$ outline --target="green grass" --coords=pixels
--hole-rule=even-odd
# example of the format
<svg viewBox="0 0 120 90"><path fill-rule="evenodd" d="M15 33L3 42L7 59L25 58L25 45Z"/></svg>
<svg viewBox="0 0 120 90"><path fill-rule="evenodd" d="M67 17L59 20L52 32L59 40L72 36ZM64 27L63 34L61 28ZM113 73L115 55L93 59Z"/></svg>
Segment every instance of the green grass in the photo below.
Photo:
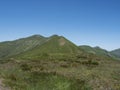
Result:
<svg viewBox="0 0 120 90"><path fill-rule="evenodd" d="M5 79L4 80L5 85L6 85L12 88L12 90L102 90L100 89L104 90L106 89L119 90L120 88L120 66L120 62L118 61L106 59L107 60L100 60L98 65L95 65L90 62L89 64L84 64L80 62L85 62L88 60L82 60L82 58L78 58L80 59L66 60L24 60L20 61L18 60L5 62L0 65L0 76Z"/></svg>
<svg viewBox="0 0 120 90"><path fill-rule="evenodd" d="M9 87L11 87L12 90L80 90L78 89L83 90L90 90L90 89L86 84L84 81L76 80L72 78L68 78L64 76L58 75L54 73L39 72L37 71L30 72L25 70L26 71L23 71L19 68L17 67L15 67L10 69L10 67L8 70L4 71L1 72L1 76L5 79L4 83Z"/></svg>

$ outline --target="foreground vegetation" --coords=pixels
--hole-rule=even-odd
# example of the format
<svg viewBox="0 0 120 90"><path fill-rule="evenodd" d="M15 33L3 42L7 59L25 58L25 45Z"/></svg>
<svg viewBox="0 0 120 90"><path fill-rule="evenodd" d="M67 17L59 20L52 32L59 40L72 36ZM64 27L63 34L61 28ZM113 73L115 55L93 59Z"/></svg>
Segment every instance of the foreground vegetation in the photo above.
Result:
<svg viewBox="0 0 120 90"><path fill-rule="evenodd" d="M68 58L68 60L59 58L61 59L60 60L54 59L46 60L48 59L40 60L11 60L1 61L0 70L1 73L0 74L1 78L4 78L4 84L11 88L11 90L120 90L120 62L116 60L112 60L107 58L104 60L102 60L102 57L100 60L96 59L86 59L91 57L82 57L76 56L76 58Z"/></svg>

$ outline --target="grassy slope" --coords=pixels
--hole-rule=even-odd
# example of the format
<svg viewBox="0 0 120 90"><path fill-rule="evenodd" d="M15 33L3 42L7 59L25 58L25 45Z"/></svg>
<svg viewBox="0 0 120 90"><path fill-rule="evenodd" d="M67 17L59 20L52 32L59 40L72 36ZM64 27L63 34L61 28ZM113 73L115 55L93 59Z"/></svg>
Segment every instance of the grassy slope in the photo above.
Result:
<svg viewBox="0 0 120 90"><path fill-rule="evenodd" d="M103 49L99 47L92 47L84 45L83 46L79 46L79 48L85 51L85 52L97 55L107 57L113 57L114 59L115 56L111 54L111 53L106 50Z"/></svg>
<svg viewBox="0 0 120 90"><path fill-rule="evenodd" d="M42 44L42 43L47 39L41 36L35 35L27 38L24 38L13 41L4 42L0 43L0 58L4 58L9 57L13 55L16 55L22 52L24 52L33 48L38 45Z"/></svg>
<svg viewBox="0 0 120 90"><path fill-rule="evenodd" d="M90 64L81 63L81 61L83 62L89 59L85 58L78 58L80 59L66 60L33 60L17 61L17 60L6 62L8 63L0 64L0 76L5 79L4 82L5 84L15 90L40 90L38 89L45 90L119 90L120 88L120 62L115 60L107 59L105 58L98 61L99 60L94 60L100 64L96 65L89 63Z"/></svg>
<svg viewBox="0 0 120 90"><path fill-rule="evenodd" d="M61 57L66 55L67 56L71 56L69 55L76 54L81 52L83 51L80 51L78 47L74 44L63 37L61 36L53 36L51 37L43 44L32 49L33 50L26 51L26 52L21 54L17 56L17 59L41 59L43 57L48 57L46 56L50 57L55 56L53 57L58 57L62 56Z"/></svg>
<svg viewBox="0 0 120 90"><path fill-rule="evenodd" d="M120 58L120 49L116 49L116 50L111 51L111 55L112 54Z"/></svg>

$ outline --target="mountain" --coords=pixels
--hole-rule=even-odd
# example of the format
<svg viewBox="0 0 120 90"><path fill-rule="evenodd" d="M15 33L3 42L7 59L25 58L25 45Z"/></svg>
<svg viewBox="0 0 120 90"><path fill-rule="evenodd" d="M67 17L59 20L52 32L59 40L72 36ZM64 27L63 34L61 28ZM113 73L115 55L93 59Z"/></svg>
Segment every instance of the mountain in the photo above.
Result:
<svg viewBox="0 0 120 90"><path fill-rule="evenodd" d="M106 50L103 49L99 47L92 47L84 45L83 46L79 46L79 47L70 41L65 38L66 37L55 35L53 35L49 37L45 37L40 35L32 35L32 36L24 38L19 39L12 41L1 42L0 45L0 59L6 58L27 59L40 59L44 57L48 57L48 55L50 59L52 57L56 58L55 57L59 58L64 57L72 57L73 55L75 56L77 54L81 55L81 53L85 55L89 54L93 54L97 56L113 57L115 55L111 53Z"/></svg>
<svg viewBox="0 0 120 90"><path fill-rule="evenodd" d="M108 51L101 48L97 46L96 47L92 47L85 45L80 46L78 47L88 53L90 53L101 56L109 57L113 57L113 55L109 52Z"/></svg>
<svg viewBox="0 0 120 90"><path fill-rule="evenodd" d="M20 53L24 52L33 48L37 46L38 45L40 45L46 41L46 38L42 36L38 35L34 35L26 38L22 38L14 41L10 41L2 42L0 44L0 58L6 58L11 56L16 55Z"/></svg>
<svg viewBox="0 0 120 90"><path fill-rule="evenodd" d="M83 52L78 49L80 48L68 40L64 37L62 36L54 35L52 36L47 38L45 42L41 45L36 46L36 47L21 54L17 56L17 58L20 57L18 58L27 59L39 59L43 57L44 57L44 55L48 56L48 54L51 58L52 56L56 57L60 57L69 56L72 54L77 54L81 52Z"/></svg>
<svg viewBox="0 0 120 90"><path fill-rule="evenodd" d="M116 49L116 50L111 51L111 54L115 55L115 56L120 58L120 49Z"/></svg>
<svg viewBox="0 0 120 90"><path fill-rule="evenodd" d="M109 56L113 56L109 53L111 52L108 52L108 51L97 46L98 47L94 47L95 50L97 54L102 55Z"/></svg>
<svg viewBox="0 0 120 90"><path fill-rule="evenodd" d="M93 47L85 45L81 45L83 46L79 46L79 48L84 50L84 51L88 53L92 53L95 54L96 53Z"/></svg>

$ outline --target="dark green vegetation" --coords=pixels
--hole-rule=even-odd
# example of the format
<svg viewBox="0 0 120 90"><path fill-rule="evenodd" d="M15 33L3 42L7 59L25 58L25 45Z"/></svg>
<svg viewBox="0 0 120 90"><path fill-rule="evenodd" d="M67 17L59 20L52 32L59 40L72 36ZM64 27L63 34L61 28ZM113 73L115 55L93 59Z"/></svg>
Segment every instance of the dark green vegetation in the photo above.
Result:
<svg viewBox="0 0 120 90"><path fill-rule="evenodd" d="M116 60L116 56L105 50L98 47L92 48L94 47L86 46L77 46L62 36L54 35L50 37L45 37L37 35L13 41L5 42L0 43L0 76L3 80L3 82L6 86L11 88L11 90L120 90L120 62L118 57Z"/></svg>

